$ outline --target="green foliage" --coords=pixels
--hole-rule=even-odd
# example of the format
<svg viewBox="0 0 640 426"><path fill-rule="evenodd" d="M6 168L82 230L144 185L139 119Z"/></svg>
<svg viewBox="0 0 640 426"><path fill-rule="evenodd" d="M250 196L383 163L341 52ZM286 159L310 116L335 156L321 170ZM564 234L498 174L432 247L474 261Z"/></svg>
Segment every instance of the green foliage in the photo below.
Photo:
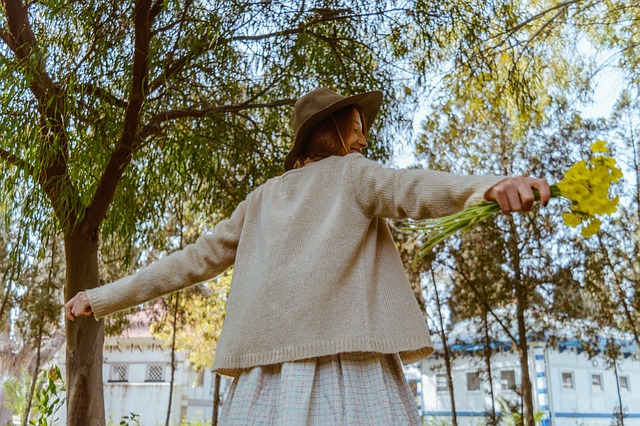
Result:
<svg viewBox="0 0 640 426"><path fill-rule="evenodd" d="M125 426L140 425L140 417L139 415L132 412L128 415L124 415L119 423L120 426Z"/></svg>
<svg viewBox="0 0 640 426"><path fill-rule="evenodd" d="M520 426L524 425L524 420L522 414L522 401L511 401L507 398L503 397L498 397L496 400L500 413L500 422L506 426ZM543 417L543 414L540 410L534 413L534 418L535 424L539 424Z"/></svg>
<svg viewBox="0 0 640 426"><path fill-rule="evenodd" d="M21 419L24 415L28 402L28 396L32 378L25 369L23 370L18 378L8 379L3 383L3 386L5 394L5 403L8 409L10 410Z"/></svg>
<svg viewBox="0 0 640 426"><path fill-rule="evenodd" d="M36 391L34 395L34 399L31 405L29 424L36 426L46 426L58 420L55 416L64 403L64 399L61 394L65 389L62 381L60 370L58 366L54 366L46 370L42 370L38 375L36 379ZM32 378L24 369L18 379L9 379L3 383L7 407L16 414L22 422L27 407L29 403L28 399Z"/></svg>
<svg viewBox="0 0 640 426"><path fill-rule="evenodd" d="M57 419L53 418L64 403L64 399L61 394L65 389L61 381L62 379L60 370L58 366L54 366L47 370L43 370L38 377L42 384L35 394L35 409L38 415L36 419L30 419L30 424L36 426L46 426L55 422Z"/></svg>

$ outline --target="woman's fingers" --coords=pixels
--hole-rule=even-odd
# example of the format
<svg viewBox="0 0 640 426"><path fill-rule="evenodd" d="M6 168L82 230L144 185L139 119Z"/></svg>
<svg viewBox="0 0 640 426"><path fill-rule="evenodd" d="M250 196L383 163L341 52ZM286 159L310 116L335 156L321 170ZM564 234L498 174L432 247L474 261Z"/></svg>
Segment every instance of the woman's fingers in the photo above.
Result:
<svg viewBox="0 0 640 426"><path fill-rule="evenodd" d="M535 179L531 186L539 191L539 195L540 201L542 206L546 206L551 197L551 189L547 181L543 179Z"/></svg>
<svg viewBox="0 0 640 426"><path fill-rule="evenodd" d="M75 317L83 317L90 316L92 312L88 297L87 296L85 291L81 291L68 301L64 306L65 311L65 315L68 320L73 321Z"/></svg>
<svg viewBox="0 0 640 426"><path fill-rule="evenodd" d="M511 177L503 180L489 189L485 195L485 199L496 201L503 212L507 213L525 211L529 211L533 207L535 199L533 188L539 191L541 204L545 206L550 198L550 188L546 180L528 177Z"/></svg>

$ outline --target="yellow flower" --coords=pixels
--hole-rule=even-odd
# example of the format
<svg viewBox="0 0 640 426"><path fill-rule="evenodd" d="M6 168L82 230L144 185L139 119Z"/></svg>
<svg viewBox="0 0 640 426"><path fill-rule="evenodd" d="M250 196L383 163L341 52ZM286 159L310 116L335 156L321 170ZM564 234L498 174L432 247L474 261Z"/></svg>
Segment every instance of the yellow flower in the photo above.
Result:
<svg viewBox="0 0 640 426"><path fill-rule="evenodd" d="M606 146L606 142L601 140L597 140L596 142L591 145L591 148L592 152L596 153L603 152L601 153L608 152L609 152L609 150Z"/></svg>
<svg viewBox="0 0 640 426"><path fill-rule="evenodd" d="M577 227L578 226L582 223L582 219L578 216L573 213L568 212L564 212L562 215L564 222L567 226L573 227Z"/></svg>
<svg viewBox="0 0 640 426"><path fill-rule="evenodd" d="M588 161L579 161L570 168L561 182L557 185L563 196L573 201L571 211L563 214L564 223L569 226L576 227L583 224L582 235L587 236L595 234L599 229L601 221L594 216L599 215L609 215L616 211L619 201L619 197L611 198L610 193L611 183L617 183L622 176L622 172L616 165L616 161L612 158L597 154L609 152L604 141L598 140L591 147L593 155Z"/></svg>
<svg viewBox="0 0 640 426"><path fill-rule="evenodd" d="M589 237L595 234L599 231L601 223L601 221L594 217L589 220L588 225L588 226L582 228L581 234L585 237Z"/></svg>

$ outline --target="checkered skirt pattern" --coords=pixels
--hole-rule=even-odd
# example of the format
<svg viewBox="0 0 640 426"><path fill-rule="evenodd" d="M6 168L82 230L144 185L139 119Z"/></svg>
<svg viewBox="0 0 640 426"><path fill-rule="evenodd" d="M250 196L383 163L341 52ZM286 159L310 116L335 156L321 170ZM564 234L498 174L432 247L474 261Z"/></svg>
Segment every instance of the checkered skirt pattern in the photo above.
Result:
<svg viewBox="0 0 640 426"><path fill-rule="evenodd" d="M220 424L226 425L420 425L419 416L413 395L404 376L399 356L395 354L361 353L342 353L333 355L280 364L257 367L244 371L234 379L220 416Z"/></svg>

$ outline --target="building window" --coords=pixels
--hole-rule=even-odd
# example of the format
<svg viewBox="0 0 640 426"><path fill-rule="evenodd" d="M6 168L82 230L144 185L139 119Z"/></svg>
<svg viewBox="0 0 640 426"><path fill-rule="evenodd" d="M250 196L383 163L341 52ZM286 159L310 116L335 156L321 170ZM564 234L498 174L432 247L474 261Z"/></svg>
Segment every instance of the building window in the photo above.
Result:
<svg viewBox="0 0 640 426"><path fill-rule="evenodd" d="M629 381L629 377L627 376L619 376L619 380L620 388L623 390L629 391L630 390Z"/></svg>
<svg viewBox="0 0 640 426"><path fill-rule="evenodd" d="M516 387L515 382L515 374L514 370L504 370L500 372L501 386L502 390L515 390Z"/></svg>
<svg viewBox="0 0 640 426"><path fill-rule="evenodd" d="M108 382L128 382L128 365L124 364L112 364L110 368L109 378Z"/></svg>
<svg viewBox="0 0 640 426"><path fill-rule="evenodd" d="M159 364L155 364L153 365L148 365L147 368L146 378L145 381L148 382L164 382L164 366Z"/></svg>
<svg viewBox="0 0 640 426"><path fill-rule="evenodd" d="M467 385L468 391L475 391L480 390L480 376L479 372L474 372L470 373L467 373Z"/></svg>
<svg viewBox="0 0 640 426"><path fill-rule="evenodd" d="M448 384L446 375L442 374L437 374L436 377L436 389L439 393L440 392L448 391Z"/></svg>
<svg viewBox="0 0 640 426"><path fill-rule="evenodd" d="M199 387L202 387L204 384L205 373L205 369L202 367L201 367L196 370L196 374L195 385Z"/></svg>
<svg viewBox="0 0 640 426"><path fill-rule="evenodd" d="M562 372L562 387L566 389L574 389L574 384L573 373L571 372Z"/></svg>
<svg viewBox="0 0 640 426"><path fill-rule="evenodd" d="M600 374L593 374L591 375L592 389L595 391L601 391L603 390L602 385L602 375Z"/></svg>

